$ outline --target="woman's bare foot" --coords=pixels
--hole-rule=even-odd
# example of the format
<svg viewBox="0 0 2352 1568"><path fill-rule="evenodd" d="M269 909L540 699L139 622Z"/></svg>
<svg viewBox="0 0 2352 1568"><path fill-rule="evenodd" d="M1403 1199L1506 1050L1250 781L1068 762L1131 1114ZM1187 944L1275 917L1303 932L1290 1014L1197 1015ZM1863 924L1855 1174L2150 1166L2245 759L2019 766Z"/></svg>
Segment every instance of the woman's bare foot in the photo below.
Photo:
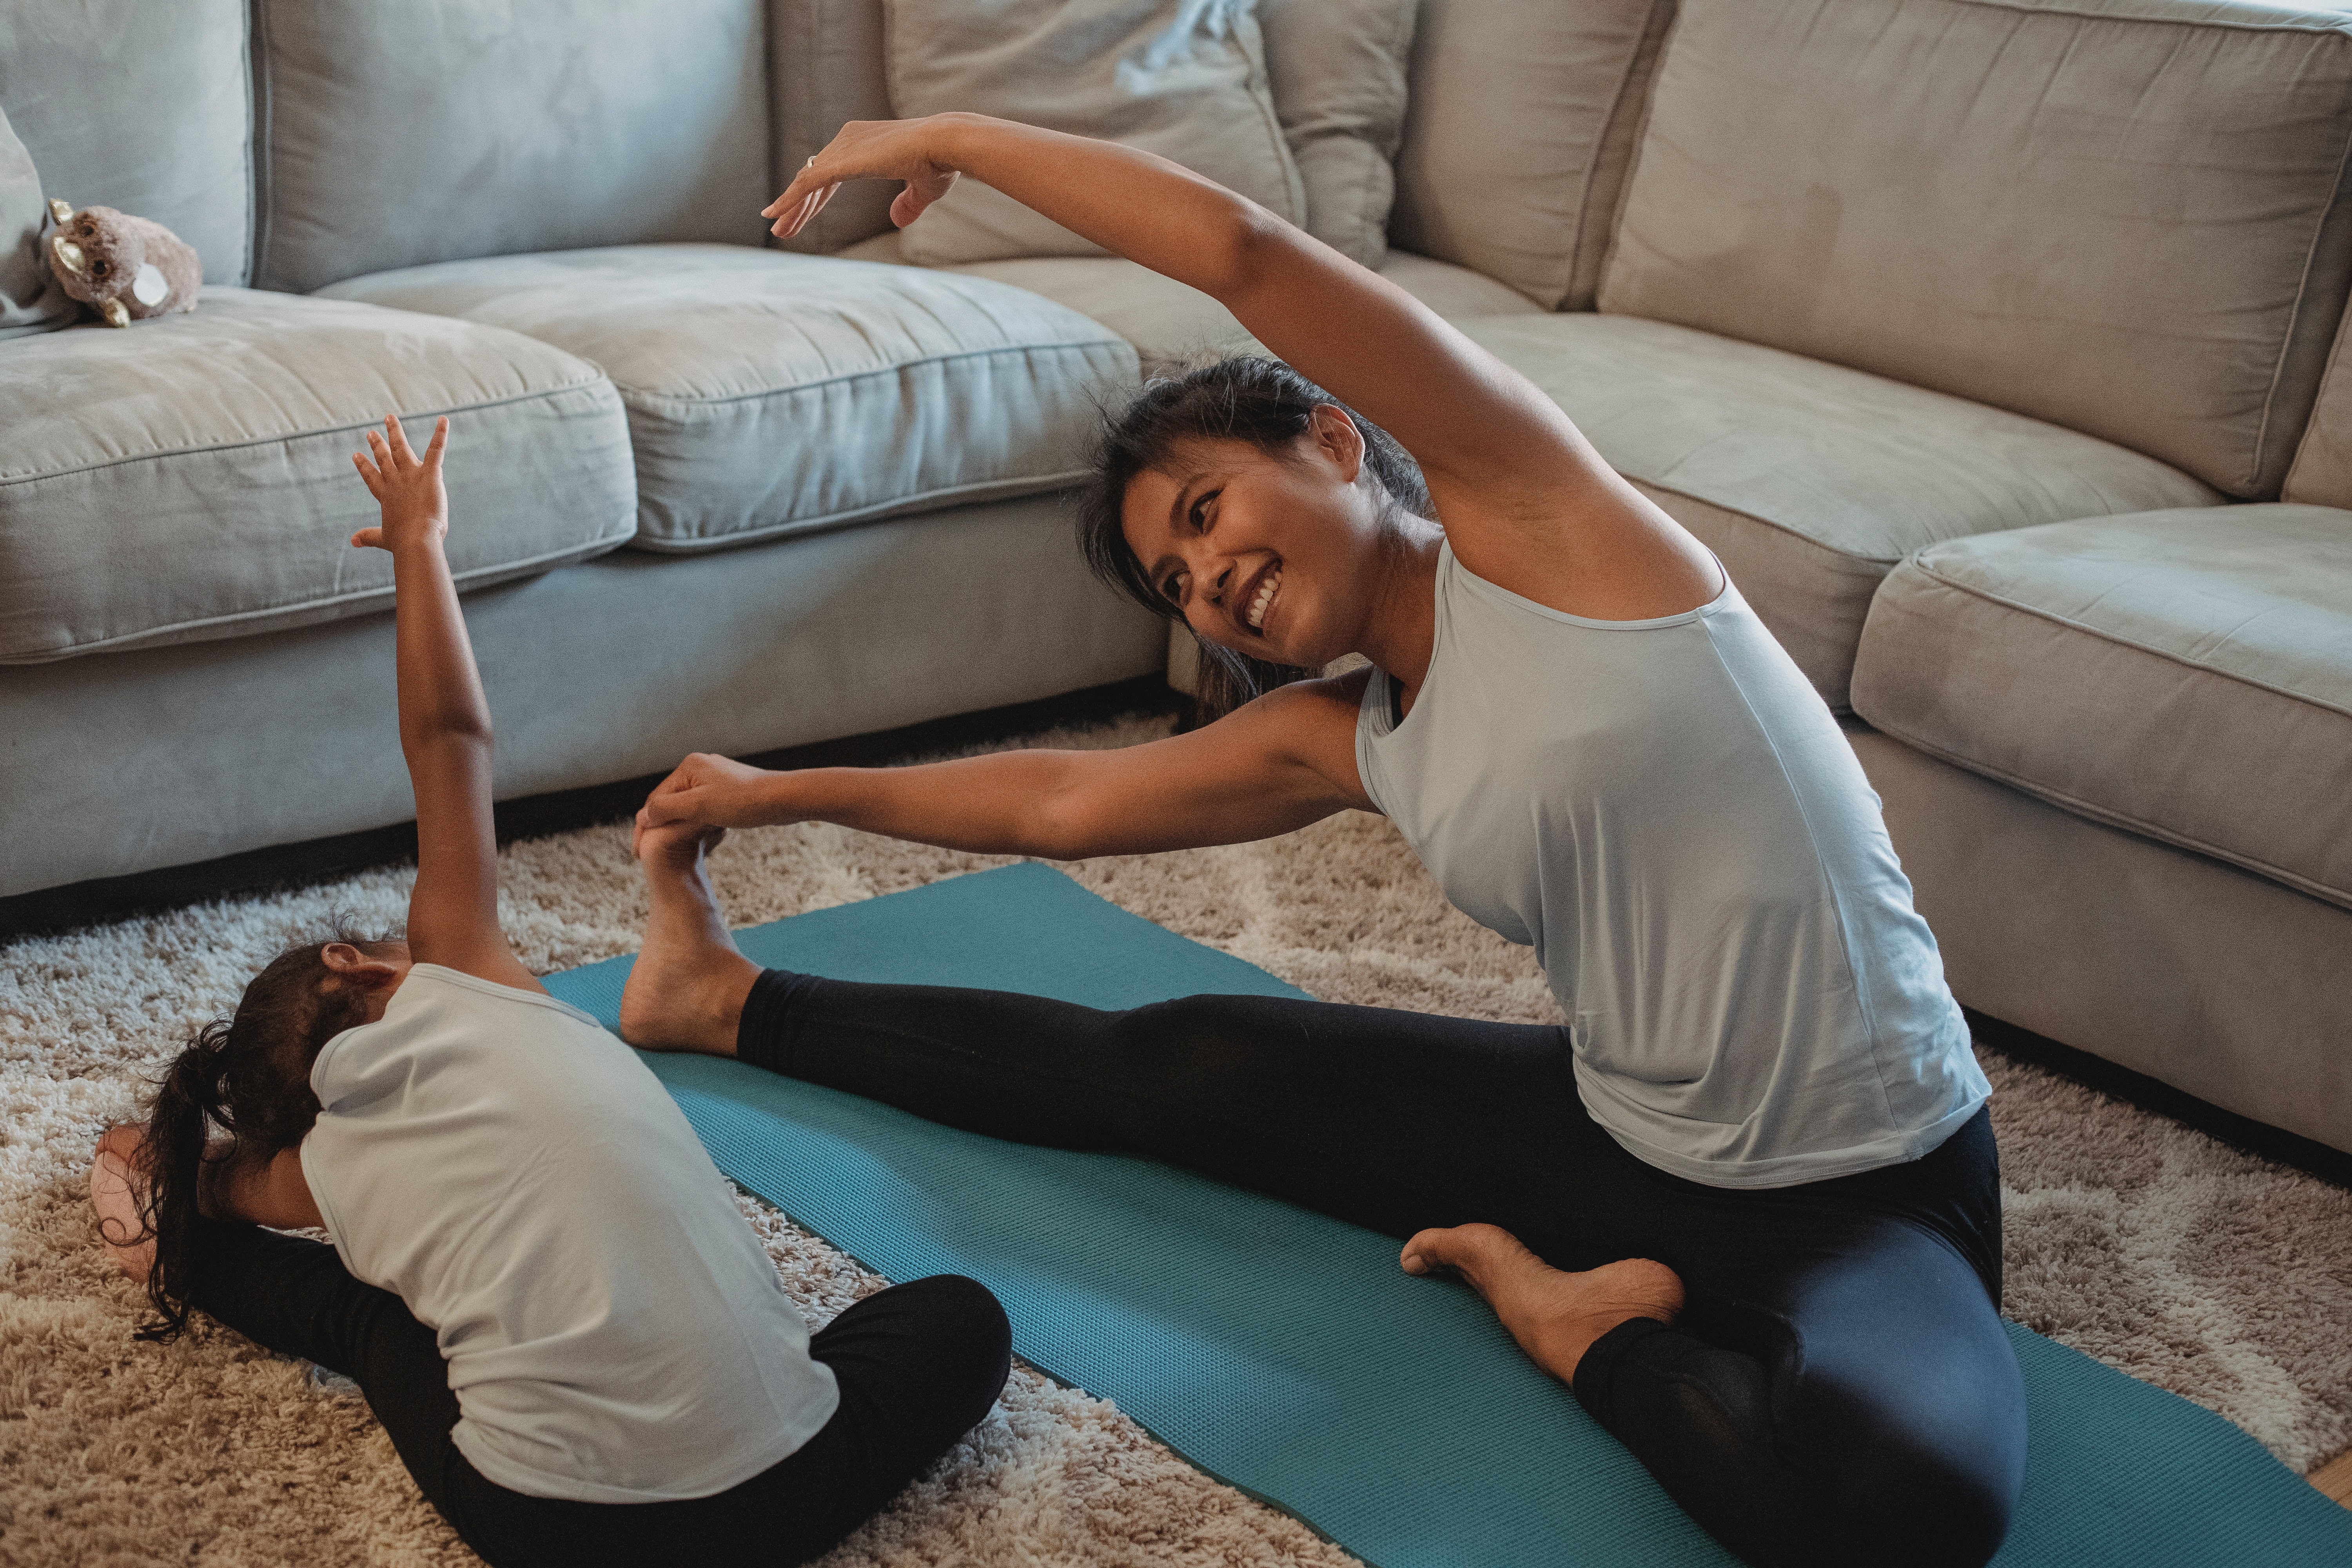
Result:
<svg viewBox="0 0 2352 1568"><path fill-rule="evenodd" d="M152 1236L142 1237L147 1227L142 1211L148 1181L137 1163L144 1150L144 1129L135 1124L123 1124L109 1129L99 1143L89 1179L91 1203L98 1218L100 1238L113 1260L134 1283L145 1284L153 1268L155 1241Z"/></svg>
<svg viewBox="0 0 2352 1568"><path fill-rule="evenodd" d="M1684 1289L1678 1277L1666 1266L1649 1259L1625 1259L1583 1272L1567 1272L1549 1266L1507 1231L1489 1224L1421 1231L1407 1242L1400 1257L1402 1268L1418 1276L1450 1268L1468 1281L1494 1310L1523 1350L1554 1375L1569 1383L1589 1346L1612 1329L1636 1317L1673 1322L1684 1306Z"/></svg>
<svg viewBox="0 0 2352 1568"><path fill-rule="evenodd" d="M733 1056L741 1011L761 970L737 950L704 871L703 855L724 837L724 829L677 825L642 831L636 843L651 909L645 943L625 986L620 1010L620 1036L640 1048Z"/></svg>

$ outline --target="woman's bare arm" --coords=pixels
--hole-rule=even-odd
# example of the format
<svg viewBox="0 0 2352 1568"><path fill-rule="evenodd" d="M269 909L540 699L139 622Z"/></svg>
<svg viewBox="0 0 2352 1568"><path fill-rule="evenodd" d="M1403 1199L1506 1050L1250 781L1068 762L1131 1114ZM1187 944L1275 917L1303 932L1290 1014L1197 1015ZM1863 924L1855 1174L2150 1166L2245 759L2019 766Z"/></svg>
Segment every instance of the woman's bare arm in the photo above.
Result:
<svg viewBox="0 0 2352 1568"><path fill-rule="evenodd" d="M818 820L951 848L1068 859L1252 841L1284 833L1349 807L1373 809L1357 777L1353 749L1356 710L1365 677L1360 674L1284 687L1190 734L1109 752L1026 750L905 768L761 771L719 756L691 756L652 794L638 818L640 831L677 821L733 827Z"/></svg>
<svg viewBox="0 0 2352 1568"><path fill-rule="evenodd" d="M1456 553L1475 573L1554 607L1603 618L1638 618L1691 608L1717 593L1720 580L1706 550L1614 472L1548 395L1402 290L1246 200L1170 161L1130 148L972 115L949 114L915 121L851 122L767 211L782 233L804 225L843 179L877 176L907 180L892 217L909 224L961 174L981 180L1096 243L1218 299L1275 354L1392 434L1421 464Z"/></svg>
<svg viewBox="0 0 2352 1568"><path fill-rule="evenodd" d="M384 549L394 556L396 596L396 653L400 737L418 810L418 871L410 903L407 936L412 957L507 985L544 990L511 952L498 921L496 847L491 801L492 732L489 714L443 547L449 519L441 468L449 423L444 417L422 458L412 451L396 416L387 416L384 433L368 432L373 458L353 456L361 476L382 506L382 523L353 535L352 545Z"/></svg>

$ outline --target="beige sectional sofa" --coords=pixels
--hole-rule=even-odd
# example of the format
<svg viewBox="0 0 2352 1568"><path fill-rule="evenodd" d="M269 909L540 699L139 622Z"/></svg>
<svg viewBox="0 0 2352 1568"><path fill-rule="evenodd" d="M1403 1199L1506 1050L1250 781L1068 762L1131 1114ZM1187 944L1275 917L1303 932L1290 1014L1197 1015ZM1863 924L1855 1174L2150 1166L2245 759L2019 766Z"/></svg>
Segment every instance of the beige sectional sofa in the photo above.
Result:
<svg viewBox="0 0 2352 1568"><path fill-rule="evenodd" d="M1422 0L1411 37L1383 271L1553 395L1614 464L1710 545L1851 731L1964 1003L2294 1132L2352 1151L2352 368L2329 360L2352 281L2352 26L2341 14L2206 0ZM1095 406L1155 363L1247 342L1215 302L1108 257L1039 256L910 268L878 188L852 187L783 254L745 216L844 120L890 112L884 0L714 0L612 6L609 35L557 61L514 37L472 37L432 1L191 0L184 58L250 64L249 102L202 72L142 84L102 26L64 37L50 5L0 0L0 101L58 194L152 212L200 243L220 289L184 331L194 368L262 337L381 322L382 363L363 363L239 447L270 458L121 491L70 476L15 419L0 429L0 897L396 820L407 810L390 737L383 587L324 549L353 506L301 453L342 443L376 402L509 421L454 479L473 516L504 519L467 568L509 796L632 776L696 747L748 752L1097 685L1160 665L1160 627L1086 584L1057 503ZM125 93L180 92L253 172L243 228L217 211L234 178L189 179L201 208L74 141L76 74ZM151 326L84 349L93 329L0 342L0 399L122 375ZM244 606L202 583L209 544L271 533L285 570ZM1265 0L1269 42L1310 48L1373 0ZM202 443L115 409L110 474ZM57 633L30 610L53 582L100 607ZM384 77L349 66L424 33L434 48ZM66 454L88 421L59 415L42 439ZM520 36L566 9L542 0L513 9ZM138 554L87 567L96 531ZM324 363L306 336L271 363ZM171 397L210 395L192 367Z"/></svg>

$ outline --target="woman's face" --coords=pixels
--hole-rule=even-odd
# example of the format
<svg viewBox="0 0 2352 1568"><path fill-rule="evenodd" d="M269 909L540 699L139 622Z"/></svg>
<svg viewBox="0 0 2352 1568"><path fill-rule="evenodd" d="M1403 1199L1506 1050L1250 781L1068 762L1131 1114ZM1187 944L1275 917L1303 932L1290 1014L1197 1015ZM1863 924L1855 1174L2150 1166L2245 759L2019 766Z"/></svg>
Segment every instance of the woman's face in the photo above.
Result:
<svg viewBox="0 0 2352 1568"><path fill-rule="evenodd" d="M1315 425L1288 454L1271 454L1240 440L1202 439L1181 446L1165 467L1139 474L1129 485L1123 506L1123 532L1153 584L1202 638L1257 658L1316 668L1357 648L1375 590L1382 537L1378 489L1358 481L1362 461L1362 437L1342 412L1328 407L1317 409Z"/></svg>

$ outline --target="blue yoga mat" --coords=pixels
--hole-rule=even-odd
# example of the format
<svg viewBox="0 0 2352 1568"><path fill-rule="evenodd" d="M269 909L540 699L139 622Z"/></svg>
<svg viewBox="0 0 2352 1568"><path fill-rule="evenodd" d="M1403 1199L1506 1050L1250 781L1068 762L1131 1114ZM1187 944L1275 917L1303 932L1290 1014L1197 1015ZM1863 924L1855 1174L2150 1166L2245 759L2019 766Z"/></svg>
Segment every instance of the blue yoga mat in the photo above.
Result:
<svg viewBox="0 0 2352 1568"><path fill-rule="evenodd" d="M1143 1159L1024 1147L942 1127L877 1103L709 1057L647 1057L726 1173L889 1279L961 1272L986 1282L1006 1304L1019 1354L1057 1378L1108 1398L1200 1468L1294 1514L1380 1568L1728 1568L1737 1561L1697 1529L1556 1381L1533 1367L1468 1289L1402 1274L1392 1239ZM2013 1325L2031 1418L2028 1480L2001 1568L2304 1568L2352 1563L2352 1514L2329 1501L2223 1418ZM740 931L742 950L758 963L847 979L994 987L1115 1008L1203 992L1303 995L1272 975L1125 912L1043 866L1020 864ZM547 977L551 991L614 1025L631 958Z"/></svg>

